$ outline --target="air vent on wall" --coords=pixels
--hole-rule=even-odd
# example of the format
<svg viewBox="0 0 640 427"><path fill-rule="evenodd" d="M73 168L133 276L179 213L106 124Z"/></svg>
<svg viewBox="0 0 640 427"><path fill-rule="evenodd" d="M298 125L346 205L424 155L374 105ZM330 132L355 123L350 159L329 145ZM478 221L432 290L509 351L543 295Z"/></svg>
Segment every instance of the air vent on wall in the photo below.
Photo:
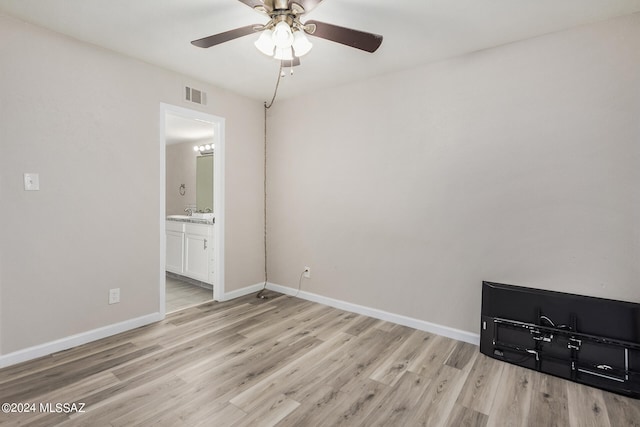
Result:
<svg viewBox="0 0 640 427"><path fill-rule="evenodd" d="M206 105L206 93L202 91L186 86L185 87L185 100L189 102L195 103L197 104Z"/></svg>

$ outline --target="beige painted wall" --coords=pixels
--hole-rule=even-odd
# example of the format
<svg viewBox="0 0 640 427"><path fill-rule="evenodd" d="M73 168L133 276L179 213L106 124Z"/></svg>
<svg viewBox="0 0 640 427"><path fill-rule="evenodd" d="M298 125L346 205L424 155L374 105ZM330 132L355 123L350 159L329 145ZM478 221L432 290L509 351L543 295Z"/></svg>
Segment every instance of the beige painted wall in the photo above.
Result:
<svg viewBox="0 0 640 427"><path fill-rule="evenodd" d="M504 46L314 94L303 98L277 102L269 114L269 272L271 282L296 288L303 266L311 266L312 278L304 281L302 290L471 332L478 333L482 280L486 280L640 302L640 14L634 15Z"/></svg>
<svg viewBox="0 0 640 427"><path fill-rule="evenodd" d="M226 243L225 264L227 292L262 281L262 104L130 58L41 29L0 14L0 224L0 352L4 354L156 312L159 304L159 208L160 192L159 121L160 102L198 109L194 104L184 104L181 99L184 84L208 91L209 105L201 110L226 119ZM34 171L40 174L40 192L24 192L21 174ZM122 303L108 306L108 288L120 287Z"/></svg>

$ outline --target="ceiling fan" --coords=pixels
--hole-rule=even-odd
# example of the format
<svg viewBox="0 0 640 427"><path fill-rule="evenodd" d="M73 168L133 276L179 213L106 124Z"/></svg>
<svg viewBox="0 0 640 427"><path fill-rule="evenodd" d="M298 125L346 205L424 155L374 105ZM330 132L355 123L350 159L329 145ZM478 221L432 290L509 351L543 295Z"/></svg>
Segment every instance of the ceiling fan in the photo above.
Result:
<svg viewBox="0 0 640 427"><path fill-rule="evenodd" d="M293 65L299 64L299 57L307 54L313 45L307 39L306 34L328 40L372 53L376 51L381 44L383 37L379 35L311 20L304 23L299 19L320 4L324 0L238 0L261 13L268 15L270 19L265 25L250 25L199 39L191 42L196 47L207 48L241 37L261 31L260 38L253 44L263 53L282 61L293 61Z"/></svg>

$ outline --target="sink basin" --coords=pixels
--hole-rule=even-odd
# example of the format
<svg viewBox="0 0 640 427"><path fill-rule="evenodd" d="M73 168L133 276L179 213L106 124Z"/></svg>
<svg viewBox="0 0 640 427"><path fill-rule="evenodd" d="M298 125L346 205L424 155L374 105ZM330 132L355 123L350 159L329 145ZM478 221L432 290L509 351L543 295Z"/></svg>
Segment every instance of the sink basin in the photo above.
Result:
<svg viewBox="0 0 640 427"><path fill-rule="evenodd" d="M166 218L171 219L179 219L181 220L185 219L189 219L193 217L191 217L186 215L170 215Z"/></svg>

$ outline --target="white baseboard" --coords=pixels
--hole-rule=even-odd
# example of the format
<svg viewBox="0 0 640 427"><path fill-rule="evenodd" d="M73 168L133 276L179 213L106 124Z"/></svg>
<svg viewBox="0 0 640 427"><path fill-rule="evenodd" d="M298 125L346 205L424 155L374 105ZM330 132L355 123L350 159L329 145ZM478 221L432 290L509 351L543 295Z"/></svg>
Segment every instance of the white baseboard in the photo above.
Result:
<svg viewBox="0 0 640 427"><path fill-rule="evenodd" d="M264 285L264 281L256 284L252 285L239 289L230 292L226 292L223 297L222 301L225 301L237 298L246 295L253 293L256 293L263 289Z"/></svg>
<svg viewBox="0 0 640 427"><path fill-rule="evenodd" d="M352 312L387 321L443 336L475 345L479 345L480 339L479 334L469 332L413 318L376 309L323 296L305 291L300 291L296 297ZM289 295L296 295L297 289L271 283L267 283L267 288L274 291Z"/></svg>
<svg viewBox="0 0 640 427"><path fill-rule="evenodd" d="M5 367L47 355L110 336L152 323L162 320L160 313L153 313L151 314L99 328L60 339L3 355L0 356L0 368Z"/></svg>

